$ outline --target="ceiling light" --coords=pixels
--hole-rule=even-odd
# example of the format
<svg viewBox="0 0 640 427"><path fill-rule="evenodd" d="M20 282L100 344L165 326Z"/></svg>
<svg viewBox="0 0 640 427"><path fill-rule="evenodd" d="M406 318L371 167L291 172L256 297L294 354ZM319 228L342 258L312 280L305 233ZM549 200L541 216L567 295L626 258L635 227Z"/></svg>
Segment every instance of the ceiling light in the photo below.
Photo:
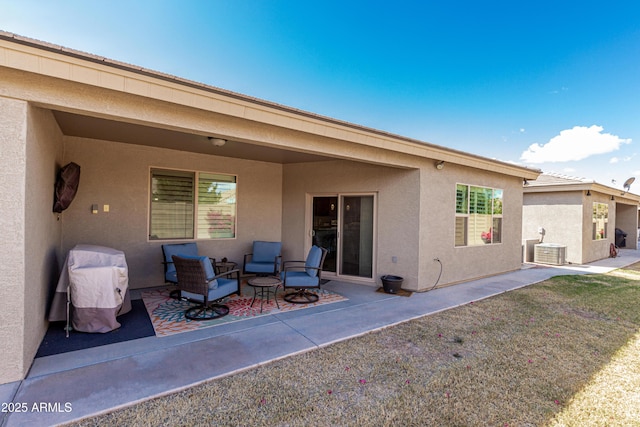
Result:
<svg viewBox="0 0 640 427"><path fill-rule="evenodd" d="M213 137L208 137L209 141L215 146L217 147L221 147L225 145L227 141L225 139Z"/></svg>

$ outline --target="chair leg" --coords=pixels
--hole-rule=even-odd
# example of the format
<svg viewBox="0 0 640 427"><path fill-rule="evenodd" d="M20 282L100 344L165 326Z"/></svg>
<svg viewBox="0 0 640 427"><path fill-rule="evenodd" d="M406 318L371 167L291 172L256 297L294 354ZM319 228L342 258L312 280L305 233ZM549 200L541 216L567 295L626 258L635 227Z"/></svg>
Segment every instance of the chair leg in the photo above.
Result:
<svg viewBox="0 0 640 427"><path fill-rule="evenodd" d="M284 295L283 298L286 302L297 304L305 304L317 302L319 299L318 295L305 289L298 289L293 292Z"/></svg>
<svg viewBox="0 0 640 427"><path fill-rule="evenodd" d="M185 317L190 320L198 321L203 320L210 320L220 318L226 316L229 312L228 306L214 303L207 304L209 305L200 304L190 308L185 311Z"/></svg>

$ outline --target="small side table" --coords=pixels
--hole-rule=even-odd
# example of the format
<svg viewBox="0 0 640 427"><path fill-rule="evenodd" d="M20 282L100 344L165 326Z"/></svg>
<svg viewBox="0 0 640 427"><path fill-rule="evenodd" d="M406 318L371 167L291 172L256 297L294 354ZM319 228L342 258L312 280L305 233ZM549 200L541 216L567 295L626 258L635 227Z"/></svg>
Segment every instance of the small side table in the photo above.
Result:
<svg viewBox="0 0 640 427"><path fill-rule="evenodd" d="M223 262L219 262L214 259L213 262L214 271L216 275L224 273L233 270L237 267L237 263L235 262L227 261Z"/></svg>
<svg viewBox="0 0 640 427"><path fill-rule="evenodd" d="M247 284L254 288L254 294L251 306L252 308L257 296L259 290L260 292L260 311L262 314L265 294L266 292L266 299L268 303L269 301L271 293L279 310L279 304L277 300L277 289L283 284L279 278L271 276L266 277L255 277L248 280Z"/></svg>

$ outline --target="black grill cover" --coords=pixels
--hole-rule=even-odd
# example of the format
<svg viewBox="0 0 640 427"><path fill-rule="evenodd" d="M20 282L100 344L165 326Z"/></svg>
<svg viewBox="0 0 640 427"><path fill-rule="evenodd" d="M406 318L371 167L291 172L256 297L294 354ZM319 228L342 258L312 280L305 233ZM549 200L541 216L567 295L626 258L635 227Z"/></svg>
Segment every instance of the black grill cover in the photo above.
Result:
<svg viewBox="0 0 640 427"><path fill-rule="evenodd" d="M57 212L59 213L66 209L71 203L77 191L80 175L80 166L75 163L71 162L60 169L56 182L55 189L55 202L53 208L53 212Z"/></svg>

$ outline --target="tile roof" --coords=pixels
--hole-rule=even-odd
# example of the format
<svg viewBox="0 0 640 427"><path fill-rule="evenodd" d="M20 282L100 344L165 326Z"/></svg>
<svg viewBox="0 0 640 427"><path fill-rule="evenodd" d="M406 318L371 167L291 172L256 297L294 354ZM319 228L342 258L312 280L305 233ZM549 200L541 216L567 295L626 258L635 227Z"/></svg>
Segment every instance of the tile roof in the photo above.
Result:
<svg viewBox="0 0 640 427"><path fill-rule="evenodd" d="M580 184L584 184L595 183L595 181L584 178L565 175L559 174L557 173L543 172L536 180L528 181L528 186L532 187L537 186L563 185Z"/></svg>

